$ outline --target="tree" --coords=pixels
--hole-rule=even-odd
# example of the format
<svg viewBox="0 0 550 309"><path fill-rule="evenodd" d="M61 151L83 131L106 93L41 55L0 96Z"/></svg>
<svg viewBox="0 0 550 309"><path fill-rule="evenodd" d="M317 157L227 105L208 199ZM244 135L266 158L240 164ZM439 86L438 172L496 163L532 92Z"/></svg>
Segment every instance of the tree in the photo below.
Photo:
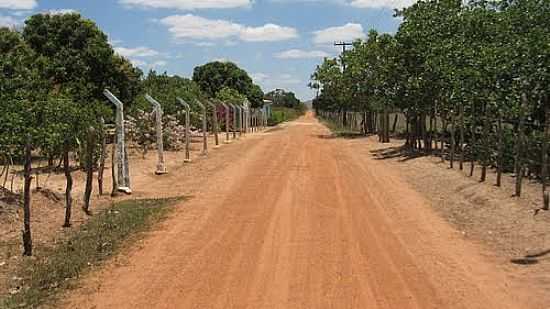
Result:
<svg viewBox="0 0 550 309"><path fill-rule="evenodd" d="M295 109L300 107L301 102L300 100L296 98L295 93L294 93L290 91L286 91L281 89L282 90L274 90L270 92L265 95L265 99L271 100L276 106L282 106Z"/></svg>
<svg viewBox="0 0 550 309"><path fill-rule="evenodd" d="M134 110L139 109L143 111L151 109L150 103L145 100L144 95L147 93L156 99L162 105L164 113L169 114L176 114L183 108L177 103L176 98L179 97L193 105L193 101L199 99L203 99L204 97L198 85L192 80L175 75L170 77L166 72L160 74L153 70L151 70L142 82L142 93L136 100L136 104L132 109Z"/></svg>
<svg viewBox="0 0 550 309"><path fill-rule="evenodd" d="M243 104L246 99L246 97L238 92L237 90L231 88L225 87L216 93L216 94L215 98L223 102L238 105L243 105Z"/></svg>
<svg viewBox="0 0 550 309"><path fill-rule="evenodd" d="M367 40L354 42L354 48L335 59L325 59L312 76L312 86L322 91L314 103L321 112L362 108L369 113L398 107L407 117L407 145L414 149L432 150L434 133L436 149L440 140L442 159L449 158L452 168L456 148L460 154L460 168L467 155L471 162L470 175L474 174L474 162L481 162L481 181L485 180L487 167L497 165L497 184L502 170L515 170L518 196L521 190L521 180L527 165L530 173L539 173L544 180L548 174L548 130L544 130L550 116L550 104L548 91L550 58L550 2L537 0L474 0L465 2L460 0L421 0L395 14L403 19L395 36L377 34L374 30L370 32ZM338 65L346 62L347 68L342 74ZM388 129L384 119L381 123L383 131Z"/></svg>
<svg viewBox="0 0 550 309"><path fill-rule="evenodd" d="M138 93L141 71L133 67L127 60L115 55L106 35L101 31L93 21L83 18L77 13L70 13L66 14L37 14L27 18L23 32L23 37L27 43L38 56L46 59L42 74L44 78L50 85L50 90L53 95L64 94L76 102L96 113L105 109L106 105L97 102L104 102L103 91L106 87L130 105L137 93Z"/></svg>
<svg viewBox="0 0 550 309"><path fill-rule="evenodd" d="M216 61L194 68L193 79L207 96L214 98L218 92L225 88L230 88L235 90L241 94L247 97L253 107L261 107L263 104L263 93L260 87L254 84L248 73L240 68L235 64L231 62L222 62Z"/></svg>

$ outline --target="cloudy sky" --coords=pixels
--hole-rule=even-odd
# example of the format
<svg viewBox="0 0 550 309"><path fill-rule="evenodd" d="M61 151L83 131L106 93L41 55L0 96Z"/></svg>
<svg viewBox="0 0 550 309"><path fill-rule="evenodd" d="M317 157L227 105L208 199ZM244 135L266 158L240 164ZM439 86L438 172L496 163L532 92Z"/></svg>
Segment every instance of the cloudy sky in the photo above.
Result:
<svg viewBox="0 0 550 309"><path fill-rule="evenodd" d="M224 60L233 61L250 73L253 78L266 92L275 88L291 89L303 100L311 99L313 93L307 86L310 74L323 57L334 57L339 51L333 45L334 41L348 41L365 36L369 29L374 28L381 32L395 32L400 21L392 16L394 7L404 7L415 0L94 0L0 0L0 25L20 26L28 15L40 12L53 11L58 12L77 11L87 18L93 19L109 37L117 52L131 60L145 71L151 69L190 77L195 66L214 60Z"/></svg>

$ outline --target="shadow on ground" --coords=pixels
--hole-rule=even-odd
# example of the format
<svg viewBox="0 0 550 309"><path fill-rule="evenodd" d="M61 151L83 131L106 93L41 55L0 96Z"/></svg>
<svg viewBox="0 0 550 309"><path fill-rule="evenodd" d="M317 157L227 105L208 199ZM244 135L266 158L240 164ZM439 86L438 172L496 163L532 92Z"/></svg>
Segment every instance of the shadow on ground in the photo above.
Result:
<svg viewBox="0 0 550 309"><path fill-rule="evenodd" d="M545 251L538 252L538 253L525 255L523 258L511 259L510 262L514 264L521 265L527 265L525 266L531 265L538 264L540 259L545 256L549 254L550 254L550 250L543 250Z"/></svg>
<svg viewBox="0 0 550 309"><path fill-rule="evenodd" d="M407 161L422 157L428 156L431 154L424 152L418 151L414 151L405 146L394 146L370 151L372 153L376 160L385 160L390 159L401 158L400 161Z"/></svg>
<svg viewBox="0 0 550 309"><path fill-rule="evenodd" d="M366 139L371 135L366 135L361 133L353 132L334 132L336 133L326 134L322 134L316 135L317 138L326 139Z"/></svg>

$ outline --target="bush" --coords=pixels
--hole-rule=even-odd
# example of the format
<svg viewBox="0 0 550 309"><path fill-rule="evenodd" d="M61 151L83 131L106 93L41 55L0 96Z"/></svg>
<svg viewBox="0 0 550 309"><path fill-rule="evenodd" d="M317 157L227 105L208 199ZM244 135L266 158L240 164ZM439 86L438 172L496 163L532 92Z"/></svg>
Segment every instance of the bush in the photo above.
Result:
<svg viewBox="0 0 550 309"><path fill-rule="evenodd" d="M268 120L268 125L271 126L281 123L294 120L305 114L305 106L301 103L302 108L295 109L283 107L275 107L273 108L271 117Z"/></svg>

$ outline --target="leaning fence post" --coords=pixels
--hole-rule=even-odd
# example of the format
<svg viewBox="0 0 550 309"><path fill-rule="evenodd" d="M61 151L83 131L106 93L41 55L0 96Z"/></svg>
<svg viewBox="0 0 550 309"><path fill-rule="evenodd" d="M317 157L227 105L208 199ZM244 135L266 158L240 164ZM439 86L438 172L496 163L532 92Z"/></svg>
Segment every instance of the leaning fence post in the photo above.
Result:
<svg viewBox="0 0 550 309"><path fill-rule="evenodd" d="M242 118L241 120L242 113L242 109L240 106L236 105L235 105L237 113L236 116L238 121L238 125L236 129L237 129L238 137L240 138L242 134Z"/></svg>
<svg viewBox="0 0 550 309"><path fill-rule="evenodd" d="M116 107L116 136L117 150L118 180L118 190L129 194L132 192L130 186L130 180L128 166L128 161L126 148L125 143L124 115L123 103L114 96L109 90L105 89L103 93Z"/></svg>
<svg viewBox="0 0 550 309"><path fill-rule="evenodd" d="M163 112L161 104L153 98L148 94L146 94L145 97L148 102L153 106L153 110L155 114L156 130L156 139L158 159L155 174L158 175L166 174L167 172L165 164L163 142L163 127L162 122Z"/></svg>
<svg viewBox="0 0 550 309"><path fill-rule="evenodd" d="M219 131L217 115L217 105L209 101L207 101L208 105L213 108L212 121L213 122L212 124L213 132L215 140L215 148L219 147L219 143L218 132Z"/></svg>
<svg viewBox="0 0 550 309"><path fill-rule="evenodd" d="M187 162L191 162L190 155L190 105L179 97L175 99L184 107L185 111L185 158L184 162L189 163Z"/></svg>
<svg viewBox="0 0 550 309"><path fill-rule="evenodd" d="M202 121L203 141L203 146L202 155L207 155L208 153L208 149L207 134L208 136L207 127L207 111L206 106L199 101L200 100L195 100L197 104L201 107L202 111Z"/></svg>
<svg viewBox="0 0 550 309"><path fill-rule="evenodd" d="M236 109L235 105L230 103L231 104L227 104L230 106L232 110L233 124L232 131L233 135L233 139L236 139L236 135L237 121Z"/></svg>
<svg viewBox="0 0 550 309"><path fill-rule="evenodd" d="M229 143L230 142L229 137L229 106L225 103L223 102L221 103L224 108L225 120L225 130L226 134L225 143Z"/></svg>

